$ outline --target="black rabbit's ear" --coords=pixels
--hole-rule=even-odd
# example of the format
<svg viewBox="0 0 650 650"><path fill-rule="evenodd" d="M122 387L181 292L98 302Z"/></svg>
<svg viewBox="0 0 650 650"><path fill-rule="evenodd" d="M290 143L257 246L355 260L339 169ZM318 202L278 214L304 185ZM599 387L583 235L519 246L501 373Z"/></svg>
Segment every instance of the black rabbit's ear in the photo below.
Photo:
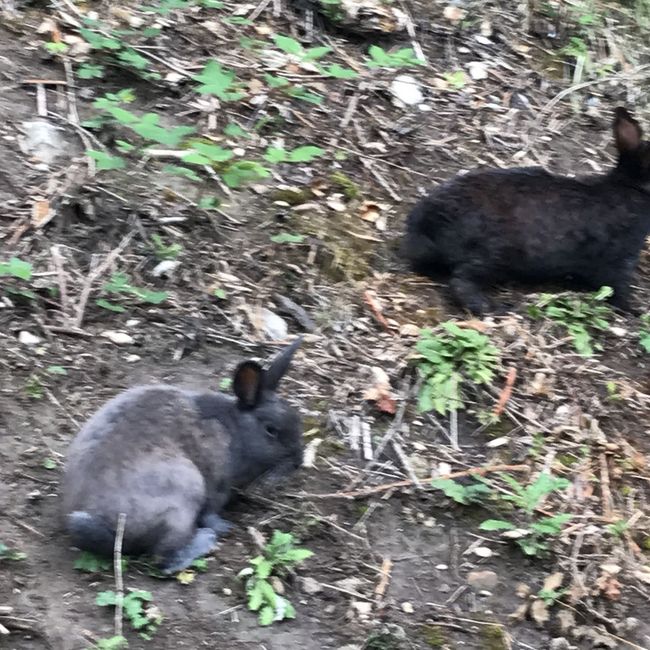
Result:
<svg viewBox="0 0 650 650"><path fill-rule="evenodd" d="M640 146L642 138L642 131L639 124L630 114L626 109L622 107L615 108L614 133L617 147L619 152L634 151Z"/></svg>
<svg viewBox="0 0 650 650"><path fill-rule="evenodd" d="M254 408L259 402L261 397L264 381L265 372L259 364L253 361L246 361L239 364L234 373L233 386L233 390L238 400L239 405L244 408Z"/></svg>
<svg viewBox="0 0 650 650"><path fill-rule="evenodd" d="M292 359L297 349L302 342L303 337L301 336L288 346L274 358L266 372L265 379L265 388L272 391L276 389L280 381L287 371L290 365Z"/></svg>

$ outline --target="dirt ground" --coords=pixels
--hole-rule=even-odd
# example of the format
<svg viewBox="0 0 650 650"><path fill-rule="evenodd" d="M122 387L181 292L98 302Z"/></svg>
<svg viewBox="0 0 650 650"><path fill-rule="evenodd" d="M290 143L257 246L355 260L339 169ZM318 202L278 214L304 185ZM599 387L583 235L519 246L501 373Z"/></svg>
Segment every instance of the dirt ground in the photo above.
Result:
<svg viewBox="0 0 650 650"><path fill-rule="evenodd" d="M394 105L387 87L400 70L379 71L366 81L312 80L328 99L321 107L284 98L225 106L217 123L267 121L245 148L261 152L281 134L287 149L307 143L322 146L329 154L308 164L277 166L267 180L231 193L213 177L210 190L223 197L220 213L200 210L190 182L170 176L157 163L91 175L83 152L91 135L111 147L115 135L87 131L66 117L70 99L61 86L45 86L50 121L61 129L62 151L49 167L21 148L26 122L37 118L36 86L27 79L67 79L61 60L46 53L37 28L49 16L68 34L72 3L6 5L0 33L0 262L16 256L33 264L30 299L6 291L11 281L0 278L0 542L25 556L0 559L0 648L11 650L83 650L114 634L113 613L95 604L96 593L115 588L112 572L84 573L73 568L77 556L60 527L59 488L67 446L81 424L104 401L128 386L150 381L217 388L243 357L268 357L283 344L264 339L256 314L263 307L283 316L291 334L306 333L305 342L284 385L284 394L304 415L307 444L316 445L315 462L270 491L245 493L227 516L236 525L191 584L155 578L137 563L127 569L125 587L149 590L164 619L149 642L125 626L130 648L480 649L650 648L649 579L650 356L638 346L639 317L618 315L600 339L604 351L588 359L578 356L560 329L526 314L535 297L510 287L501 291L513 312L484 319L482 327L502 349L504 371L491 388L473 395L471 412L459 418L459 451L447 439L449 420L416 413L416 376L410 360L419 327L468 318L449 306L444 286L409 274L396 251L406 213L417 197L437 182L471 167L540 164L560 174L607 170L613 160L610 129L612 107L627 103L650 129L643 37L613 8L600 47L616 62L611 70L575 85L553 56L570 35L551 42L526 25L516 3L462 2L470 20L451 24L441 2L408 3L417 39L429 65L406 71L421 82L428 110ZM547 504L551 512L571 512L575 518L544 557L528 557L506 540L478 529L481 521L495 515L492 506L457 505L438 491L408 485L345 498L350 491L431 475L443 466L454 472L499 464L529 467L527 477L546 467L572 481L570 491ZM284 3L277 17L271 4L250 24L205 28L210 9L178 10L177 20L166 22L155 63L164 74L177 67L197 72L208 58L218 58L249 84L261 73L249 60L240 38L267 38L273 31L301 38L305 3ZM284 586L297 611L296 619L264 628L247 609L238 573L257 552L253 529L268 537L274 529L290 531L314 554ZM158 112L169 127L191 117L204 128L206 113L188 88L168 80L150 82L116 68L100 80L78 81L74 97L81 121L93 115L92 99L127 87L136 90L131 110ZM312 45L329 44L344 63L360 62L373 41L388 49L412 44L407 34L376 37L344 32L316 18ZM134 284L170 293L161 305L130 303L123 314L96 306L97 290L116 270L128 273ZM347 432L355 418L369 425L374 446L395 425L402 447L390 447L372 468L349 444ZM386 371L395 400L406 407L398 422L363 397L373 380L372 366ZM553 572L562 572L564 594L541 621L525 609ZM170 277L154 277L153 234L183 246ZM481 427L476 413L492 408L501 394L508 366L518 369L514 390L499 423ZM456 90L443 74L477 60L489 62L489 75ZM650 300L650 253L644 251L635 284L635 302L645 311ZM56 216L40 228L31 222L37 202L47 201ZM88 279L109 259L94 283L79 326L74 324ZM271 242L269 236L289 232L305 235L298 245ZM345 197L332 172L351 179L359 196ZM469 574L493 572L497 582L473 588ZM624 535L607 534L607 524L628 521ZM116 331L128 334L130 343L120 346L105 335ZM360 218L376 203L380 221ZM304 195L288 202L285 184ZM107 4L98 3L99 15L117 15ZM602 566L619 568L612 578Z"/></svg>

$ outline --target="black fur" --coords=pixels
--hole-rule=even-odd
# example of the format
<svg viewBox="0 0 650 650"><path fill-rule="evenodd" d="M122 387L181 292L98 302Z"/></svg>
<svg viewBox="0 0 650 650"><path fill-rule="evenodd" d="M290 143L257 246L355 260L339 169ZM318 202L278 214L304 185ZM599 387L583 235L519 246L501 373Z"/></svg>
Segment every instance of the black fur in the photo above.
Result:
<svg viewBox="0 0 650 650"><path fill-rule="evenodd" d="M112 554L119 513L127 515L122 548L126 554L147 554L159 557L163 570L169 573L185 568L197 557L208 552L229 526L219 515L235 487L244 487L267 473L286 474L300 466L303 453L301 420L298 413L274 392L299 343L300 339L278 355L266 372L255 362L245 362L237 368L233 382L237 397L211 392L195 392L168 385L139 386L128 390L108 402L82 428L69 449L63 484L63 506L68 530L76 547L102 554Z"/></svg>
<svg viewBox="0 0 650 650"><path fill-rule="evenodd" d="M627 310L631 278L650 227L650 143L643 141L640 127L624 108L616 108L613 128L619 156L617 166L607 174L574 179L552 175L539 168L476 171L454 178L440 186L416 205L408 217L403 252L417 273L432 276L441 271L450 273L450 291L459 305L479 314L490 308L483 287L511 281L527 283L556 282L596 289L606 284L614 289L613 304Z"/></svg>

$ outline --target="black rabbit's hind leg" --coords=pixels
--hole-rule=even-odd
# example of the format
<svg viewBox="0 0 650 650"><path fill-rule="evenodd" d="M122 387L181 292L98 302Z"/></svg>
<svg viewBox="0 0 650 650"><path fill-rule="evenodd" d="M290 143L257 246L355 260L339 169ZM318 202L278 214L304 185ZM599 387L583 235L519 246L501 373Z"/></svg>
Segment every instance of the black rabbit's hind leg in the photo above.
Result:
<svg viewBox="0 0 650 650"><path fill-rule="evenodd" d="M449 284L450 290L455 301L462 307L467 309L475 315L480 316L491 307L490 302L476 279L480 274L476 270L465 267L457 267L453 272Z"/></svg>
<svg viewBox="0 0 650 650"><path fill-rule="evenodd" d="M608 302L616 309L622 312L638 315L639 310L634 309L630 304L631 290L631 283L635 267L635 262L628 262L623 267L607 273L601 273L597 277L593 278L591 283L594 290L597 290L604 286L610 286L613 290L613 294L608 298Z"/></svg>

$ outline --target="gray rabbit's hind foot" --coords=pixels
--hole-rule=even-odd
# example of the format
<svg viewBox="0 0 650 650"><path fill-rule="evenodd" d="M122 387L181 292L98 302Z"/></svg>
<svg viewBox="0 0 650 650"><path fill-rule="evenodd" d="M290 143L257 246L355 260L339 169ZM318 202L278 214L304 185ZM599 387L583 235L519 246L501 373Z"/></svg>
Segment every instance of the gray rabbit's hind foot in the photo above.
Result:
<svg viewBox="0 0 650 650"><path fill-rule="evenodd" d="M215 513L206 513L201 516L200 521L201 526L213 530L218 537L229 532L233 527L232 523L224 519L219 515Z"/></svg>
<svg viewBox="0 0 650 650"><path fill-rule="evenodd" d="M114 548L115 536L114 532L99 518L85 511L74 511L67 515L67 526L74 546L80 549L96 553L109 555L113 553Z"/></svg>
<svg viewBox="0 0 650 650"><path fill-rule="evenodd" d="M215 547L217 539L217 533L211 528L198 528L194 536L186 546L165 555L160 565L160 569L163 574L170 575L186 569L197 559L207 554Z"/></svg>

